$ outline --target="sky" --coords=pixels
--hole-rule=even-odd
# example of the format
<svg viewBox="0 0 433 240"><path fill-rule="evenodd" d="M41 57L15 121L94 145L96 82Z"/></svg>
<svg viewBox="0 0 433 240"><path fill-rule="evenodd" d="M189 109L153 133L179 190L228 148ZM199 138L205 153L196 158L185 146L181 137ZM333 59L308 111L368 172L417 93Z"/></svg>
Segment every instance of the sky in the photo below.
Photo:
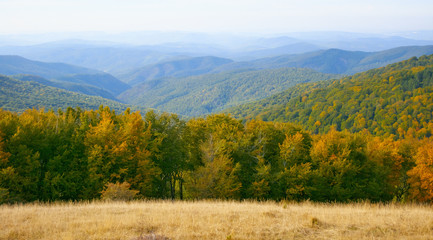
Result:
<svg viewBox="0 0 433 240"><path fill-rule="evenodd" d="M271 33L321 31L341 31L377 33L399 31L433 30L433 0L277 0L0 0L0 34L23 34L34 33L100 31L112 33L134 31L181 31L218 33L222 32L239 33Z"/></svg>

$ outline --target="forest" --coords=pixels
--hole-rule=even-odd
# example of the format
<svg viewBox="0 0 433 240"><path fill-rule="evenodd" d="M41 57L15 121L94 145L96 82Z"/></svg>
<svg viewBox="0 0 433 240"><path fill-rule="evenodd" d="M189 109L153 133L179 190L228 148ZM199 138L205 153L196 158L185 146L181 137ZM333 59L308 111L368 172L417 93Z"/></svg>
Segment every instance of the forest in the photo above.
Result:
<svg viewBox="0 0 433 240"><path fill-rule="evenodd" d="M140 199L204 199L307 200L323 202L350 202L364 200L375 202L433 202L433 138L425 136L421 138L411 130L402 135L376 136L365 130L353 133L332 128L327 133L313 134L291 123L267 122L259 120L242 121L225 114L210 115L205 118L194 118L187 121L180 119L177 115L150 111L143 115L128 109L122 113L117 113L108 107L101 106L98 110L84 110L77 108L53 111L31 109L19 114L0 109L0 201L4 203L37 201L78 200L98 199L111 186L124 187Z"/></svg>
<svg viewBox="0 0 433 240"><path fill-rule="evenodd" d="M144 82L120 94L118 98L125 102L138 106L145 106L148 108L155 108L163 111L174 112L181 115L188 116L197 116L214 113L218 112L229 107L264 98L280 92L299 83L310 82L315 82L320 80L335 79L341 77L341 75L320 73L310 69L292 68L279 68L275 69L255 70L240 70L179 78L168 77L150 80Z"/></svg>

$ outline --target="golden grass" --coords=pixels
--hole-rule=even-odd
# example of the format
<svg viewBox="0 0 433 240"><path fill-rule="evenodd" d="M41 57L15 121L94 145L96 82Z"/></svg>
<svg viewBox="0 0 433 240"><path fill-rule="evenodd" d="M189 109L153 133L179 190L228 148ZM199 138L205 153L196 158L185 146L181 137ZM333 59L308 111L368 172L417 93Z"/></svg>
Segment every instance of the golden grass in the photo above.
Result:
<svg viewBox="0 0 433 240"><path fill-rule="evenodd" d="M6 205L0 206L0 239L138 239L157 239L163 236L172 239L333 239L433 239L433 207L424 205L389 205L364 203L354 204L320 204L308 202L297 203L200 201L195 202L145 201L125 202L58 203L46 204Z"/></svg>

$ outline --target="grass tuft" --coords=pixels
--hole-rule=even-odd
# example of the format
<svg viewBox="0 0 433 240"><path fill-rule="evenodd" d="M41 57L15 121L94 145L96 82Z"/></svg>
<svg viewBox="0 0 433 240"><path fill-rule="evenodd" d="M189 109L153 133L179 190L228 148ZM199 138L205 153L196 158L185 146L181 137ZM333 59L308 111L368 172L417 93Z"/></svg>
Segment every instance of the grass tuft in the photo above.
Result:
<svg viewBox="0 0 433 240"><path fill-rule="evenodd" d="M319 221L316 217L312 217L311 220L311 227L317 227L319 225Z"/></svg>

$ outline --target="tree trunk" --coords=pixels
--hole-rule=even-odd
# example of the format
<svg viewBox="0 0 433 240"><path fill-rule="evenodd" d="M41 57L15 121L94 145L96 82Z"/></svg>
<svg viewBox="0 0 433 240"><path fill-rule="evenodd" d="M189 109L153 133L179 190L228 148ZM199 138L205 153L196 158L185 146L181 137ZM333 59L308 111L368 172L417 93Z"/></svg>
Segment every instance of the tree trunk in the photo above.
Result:
<svg viewBox="0 0 433 240"><path fill-rule="evenodd" d="M179 186L180 200L183 200L183 181L182 176L179 181Z"/></svg>
<svg viewBox="0 0 433 240"><path fill-rule="evenodd" d="M175 198L175 179L172 175L170 179L170 183L171 199L174 200Z"/></svg>

